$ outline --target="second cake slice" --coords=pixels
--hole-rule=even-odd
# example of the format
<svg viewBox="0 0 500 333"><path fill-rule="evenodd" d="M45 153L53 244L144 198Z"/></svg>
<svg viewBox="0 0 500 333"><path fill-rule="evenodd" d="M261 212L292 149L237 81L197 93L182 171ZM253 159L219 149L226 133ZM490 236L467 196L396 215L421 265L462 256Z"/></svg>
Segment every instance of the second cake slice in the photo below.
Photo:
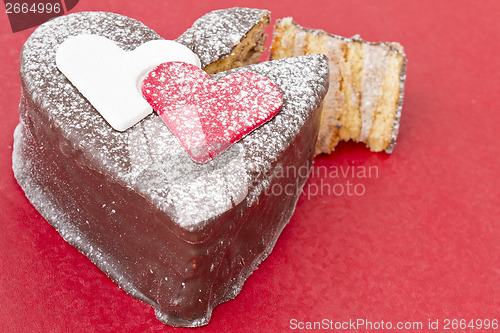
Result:
<svg viewBox="0 0 500 333"><path fill-rule="evenodd" d="M347 38L329 34L321 30L306 29L293 22L291 17L276 22L271 49L271 60L309 54L324 54L329 57L330 79L330 87L324 101L320 132L315 153L330 153L341 140L352 140L365 143L374 152L385 151L391 154L398 134L404 91L406 57L401 45L397 43L370 43L362 40L358 37Z"/></svg>

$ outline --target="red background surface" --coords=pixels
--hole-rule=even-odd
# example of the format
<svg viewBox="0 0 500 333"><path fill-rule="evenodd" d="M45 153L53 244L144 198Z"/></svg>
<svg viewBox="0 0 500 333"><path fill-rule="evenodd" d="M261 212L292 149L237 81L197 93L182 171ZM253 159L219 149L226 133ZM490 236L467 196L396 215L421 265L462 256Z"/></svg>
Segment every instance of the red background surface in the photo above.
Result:
<svg viewBox="0 0 500 333"><path fill-rule="evenodd" d="M377 168L379 177L316 177L309 180L309 196L301 196L295 214L281 236L272 254L247 281L237 299L216 307L211 323L198 332L289 331L291 318L303 321L366 319L373 321L422 321L452 319L500 318L500 212L499 147L496 136L500 133L500 63L499 59L500 5L499 1L389 1L199 1L118 1L82 0L73 11L100 10L117 12L140 20L168 39L177 37L197 18L211 10L235 5L271 9L273 19L291 15L301 25L347 36L358 34L370 41L388 40L402 43L409 58L405 99L399 140L393 155L371 153L362 144L342 143L334 154L316 158L316 166L360 166ZM151 308L125 294L82 255L63 241L32 207L15 181L11 169L12 134L18 121L17 109L20 95L18 74L20 49L32 30L12 34L5 13L0 13L0 99L1 103L0 140L0 213L0 331L184 331L164 326L157 321ZM365 194L361 196L338 195L326 193L314 195L314 185L347 183L364 185ZM465 329L469 332L485 331Z"/></svg>

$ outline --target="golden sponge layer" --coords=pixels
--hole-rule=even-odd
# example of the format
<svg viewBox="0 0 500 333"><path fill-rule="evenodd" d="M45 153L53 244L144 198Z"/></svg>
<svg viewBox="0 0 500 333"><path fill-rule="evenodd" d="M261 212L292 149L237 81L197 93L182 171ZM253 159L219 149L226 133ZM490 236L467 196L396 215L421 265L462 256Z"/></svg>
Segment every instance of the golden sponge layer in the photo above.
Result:
<svg viewBox="0 0 500 333"><path fill-rule="evenodd" d="M206 66L204 69L208 74L212 74L247 65L258 63L262 54L265 49L265 43L267 36L264 32L265 28L270 24L270 17L269 13L265 13L257 24L253 26L251 30L242 38L240 42L236 44L231 53L227 56Z"/></svg>
<svg viewBox="0 0 500 333"><path fill-rule="evenodd" d="M406 58L402 46L397 43L370 43L362 40L358 37L346 38L330 34L320 30L305 29L293 22L291 17L276 21L271 48L271 59L277 59L317 53L329 56L330 78L330 88L323 102L323 109L320 130L315 153L331 153L340 140L353 140L357 142L363 142L374 152L385 151L391 153L398 133L403 97L405 76Z"/></svg>

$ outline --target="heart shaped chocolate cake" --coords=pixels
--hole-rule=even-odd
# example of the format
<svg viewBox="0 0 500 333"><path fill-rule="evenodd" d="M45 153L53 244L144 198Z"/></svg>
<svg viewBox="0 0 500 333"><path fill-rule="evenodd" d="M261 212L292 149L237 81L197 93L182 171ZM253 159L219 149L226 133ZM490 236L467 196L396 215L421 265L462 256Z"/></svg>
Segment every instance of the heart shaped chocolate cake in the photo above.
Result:
<svg viewBox="0 0 500 333"><path fill-rule="evenodd" d="M125 131L115 130L55 64L58 47L70 37L85 34L101 36L114 42L125 51L132 51L149 41L161 39L159 35L138 21L115 14L100 12L87 12L67 15L48 22L37 29L24 45L21 57L21 83L20 122L15 132L13 163L15 177L33 205L66 241L85 255L128 294L154 307L158 320L173 326L200 326L208 323L213 307L237 296L246 279L270 253L278 237L290 218L307 177L281 172L284 168L311 168L320 121L320 104L328 89L328 63L325 55L311 55L267 62L234 69L210 76L217 82L236 73L254 73L266 78L278 88L282 98L282 106L276 114L245 135L207 163L201 164L194 161L159 115L153 112ZM268 15L265 11L239 9L216 14L234 23L224 25L240 31L241 38L235 38L234 31L217 30L201 21L178 40L200 57L202 67L207 68L212 62L232 67L246 64L249 55L262 42L258 32L247 34ZM247 41L246 56L239 60L229 59L235 43L244 41L247 35L254 36L254 43ZM292 183L296 191L268 191L272 187L283 187ZM222 42L233 40L233 44Z"/></svg>

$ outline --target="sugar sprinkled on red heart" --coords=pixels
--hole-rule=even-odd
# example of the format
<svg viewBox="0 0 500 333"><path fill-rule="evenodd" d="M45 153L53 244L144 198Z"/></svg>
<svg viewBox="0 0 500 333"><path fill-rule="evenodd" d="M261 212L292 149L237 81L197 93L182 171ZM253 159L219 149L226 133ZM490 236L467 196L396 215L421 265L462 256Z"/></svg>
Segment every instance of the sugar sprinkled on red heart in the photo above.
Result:
<svg viewBox="0 0 500 333"><path fill-rule="evenodd" d="M278 112L282 104L282 98L281 93L276 85L264 76L249 72L241 72L232 74L217 81L212 80L205 72L193 65L182 62L168 62L160 65L150 72L143 81L142 92L145 98L179 140L194 161L201 163L205 163L211 160L256 128L268 121Z"/></svg>

